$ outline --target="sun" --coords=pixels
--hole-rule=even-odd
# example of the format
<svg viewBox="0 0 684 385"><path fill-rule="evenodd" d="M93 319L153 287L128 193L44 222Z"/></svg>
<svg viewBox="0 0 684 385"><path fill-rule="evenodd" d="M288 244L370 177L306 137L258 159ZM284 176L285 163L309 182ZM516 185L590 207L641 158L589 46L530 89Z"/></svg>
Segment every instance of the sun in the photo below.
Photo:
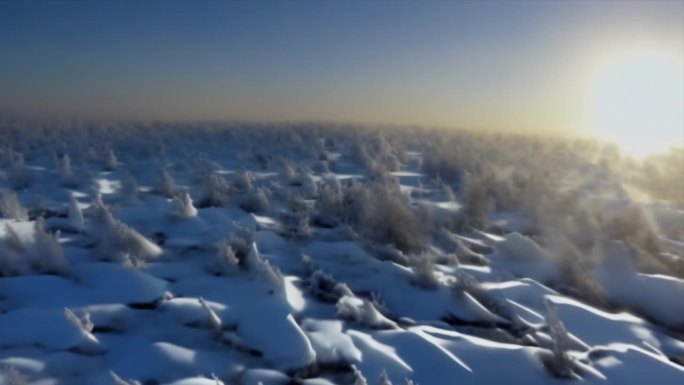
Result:
<svg viewBox="0 0 684 385"><path fill-rule="evenodd" d="M588 99L589 105L590 127L593 133L600 138L616 142L625 153L639 157L674 146L684 146L684 60L668 53L655 51L641 50L616 56L609 60L595 72L592 87Z"/></svg>

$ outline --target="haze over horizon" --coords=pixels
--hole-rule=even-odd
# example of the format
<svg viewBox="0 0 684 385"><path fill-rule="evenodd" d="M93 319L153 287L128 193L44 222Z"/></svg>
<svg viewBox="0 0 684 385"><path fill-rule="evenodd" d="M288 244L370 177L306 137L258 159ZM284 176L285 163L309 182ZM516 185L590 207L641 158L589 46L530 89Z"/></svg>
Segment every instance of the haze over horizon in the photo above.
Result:
<svg viewBox="0 0 684 385"><path fill-rule="evenodd" d="M372 2L160 2L83 2L79 1L17 2L0 2L0 51L6 53L0 61L0 114L10 116L185 120L329 121L478 128L559 133L594 133L614 139L624 135L641 144L643 131L648 126L659 146L684 138L684 2Z"/></svg>

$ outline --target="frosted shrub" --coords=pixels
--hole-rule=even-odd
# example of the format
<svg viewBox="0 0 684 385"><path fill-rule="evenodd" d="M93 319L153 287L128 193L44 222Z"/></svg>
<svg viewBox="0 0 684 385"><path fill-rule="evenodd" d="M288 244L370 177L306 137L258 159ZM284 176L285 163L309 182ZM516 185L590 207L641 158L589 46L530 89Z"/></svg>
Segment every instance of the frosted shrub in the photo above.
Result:
<svg viewBox="0 0 684 385"><path fill-rule="evenodd" d="M484 256L473 251L466 245L464 241L460 239L456 239L455 244L455 252L457 259L460 263L475 265L480 266L484 266L488 265L488 260Z"/></svg>
<svg viewBox="0 0 684 385"><path fill-rule="evenodd" d="M221 207L226 205L228 201L228 196L230 189L227 181L219 175L215 173L210 173L205 179L203 183L201 197L199 201L199 208L210 207Z"/></svg>
<svg viewBox="0 0 684 385"><path fill-rule="evenodd" d="M218 335L220 335L222 330L222 322L220 318L216 314L206 303L201 296L198 300L202 308L206 312L208 319L209 323L213 331Z"/></svg>
<svg viewBox="0 0 684 385"><path fill-rule="evenodd" d="M318 191L318 186L313 176L309 171L304 171L302 178L302 185L303 193L308 197L312 197L317 195Z"/></svg>
<svg viewBox="0 0 684 385"><path fill-rule="evenodd" d="M253 271L255 271L273 285L274 290L277 292L284 292L284 277L278 268L273 266L266 260L262 257L258 250L256 243L252 242L249 253L246 258L246 265Z"/></svg>
<svg viewBox="0 0 684 385"><path fill-rule="evenodd" d="M27 269L24 256L22 254L23 250L23 246L14 232L12 233L15 238L11 238L9 231L12 228L6 224L7 237L5 240L4 244L0 244L0 277L7 276L22 275ZM19 241L19 244L14 242Z"/></svg>
<svg viewBox="0 0 684 385"><path fill-rule="evenodd" d="M243 197L241 202L240 207L244 210L251 213L262 213L266 211L270 208L270 203L268 197L266 193L263 189L252 189L246 193Z"/></svg>
<svg viewBox="0 0 684 385"><path fill-rule="evenodd" d="M96 235L98 242L97 247L102 258L106 260L114 260L126 256L135 259L142 259L159 256L162 252L161 248L130 227L119 221L114 218L106 207L100 202L95 205L100 205L96 213L97 224L100 233Z"/></svg>
<svg viewBox="0 0 684 385"><path fill-rule="evenodd" d="M69 270L68 262L61 245L58 240L60 234L58 230L54 235L47 233L44 229L44 223L42 217L38 217L34 224L35 241L32 245L30 251L33 263L39 272L49 274L65 275Z"/></svg>
<svg viewBox="0 0 684 385"><path fill-rule="evenodd" d="M434 264L430 255L426 253L422 253L422 254L413 258L414 283L419 286L426 289L433 290L439 287L440 283L435 274L434 268Z"/></svg>
<svg viewBox="0 0 684 385"><path fill-rule="evenodd" d="M440 187L441 192L445 201L452 202L456 200L454 191L453 190L450 185L446 183L442 183Z"/></svg>
<svg viewBox="0 0 684 385"><path fill-rule="evenodd" d="M81 232L84 230L84 218L80 207L73 193L70 192L69 196L68 217L69 225L74 231Z"/></svg>
<svg viewBox="0 0 684 385"><path fill-rule="evenodd" d="M561 247L559 262L559 274L558 272L560 291L571 294L575 297L595 306L603 308L610 308L602 288L593 276L586 271L581 262L581 257L575 248L570 243L566 243Z"/></svg>
<svg viewBox="0 0 684 385"><path fill-rule="evenodd" d="M155 192L162 196L166 198L174 198L176 191L176 186L174 181L166 170L162 170L158 177L157 183L154 189Z"/></svg>
<svg viewBox="0 0 684 385"><path fill-rule="evenodd" d="M394 244L398 249L404 252L420 251L424 247L422 227L409 206L408 199L395 188L377 184L370 190L368 206L366 208L365 219L362 225L363 231L376 241L383 244L388 243Z"/></svg>
<svg viewBox="0 0 684 385"><path fill-rule="evenodd" d="M477 279L460 269L458 269L455 274L456 280L452 289L452 293L457 296L462 296L465 291L477 301L494 314L512 323L514 327L522 327L521 319L517 315L506 300L490 294L480 283Z"/></svg>
<svg viewBox="0 0 684 385"><path fill-rule="evenodd" d="M123 379L114 372L112 371L109 372L113 382L112 385L141 385L141 383L137 381L128 379L130 380L127 381Z"/></svg>
<svg viewBox="0 0 684 385"><path fill-rule="evenodd" d="M235 257L239 260L241 265L245 265L247 262L247 258L252 250L252 244L254 241L252 232L246 229L240 229L234 235L231 240L230 246L234 253Z"/></svg>
<svg viewBox="0 0 684 385"><path fill-rule="evenodd" d="M12 226L7 223L5 225L6 238L5 239L5 244L9 249L14 251L17 253L22 253L25 251L25 247L21 239Z"/></svg>
<svg viewBox="0 0 684 385"><path fill-rule="evenodd" d="M379 385L392 385L392 383L389 378L386 372L386 371L383 370L381 373L379 381Z"/></svg>
<svg viewBox="0 0 684 385"><path fill-rule="evenodd" d="M290 237L299 238L306 238L311 236L313 231L310 225L310 219L308 211L301 210L293 212L286 213L283 220L284 228L286 235Z"/></svg>
<svg viewBox="0 0 684 385"><path fill-rule="evenodd" d="M215 172L221 170L221 166L216 162L203 157L193 162L195 170L194 173L195 178L194 178L197 182L202 183L211 175L217 173Z"/></svg>
<svg viewBox="0 0 684 385"><path fill-rule="evenodd" d="M656 254L661 251L660 242L657 231L652 219L648 216L645 210L635 205L631 205L622 209L617 213L606 220L603 225L604 232L613 239L623 241L633 247L644 251L647 253ZM652 258L652 255L644 254L641 260L636 261L638 265L650 263L647 259Z"/></svg>
<svg viewBox="0 0 684 385"><path fill-rule="evenodd" d="M92 333L94 325L90 320L89 313L85 312L82 318L79 318L74 312L65 307L64 312L66 319L81 333L81 340L75 348L77 351L88 354L95 354L102 353L104 350L97 338Z"/></svg>
<svg viewBox="0 0 684 385"><path fill-rule="evenodd" d="M334 278L320 270L314 271L309 279L309 292L321 300L334 303L338 301L342 297L346 295L347 296L353 297L353 294L347 285L336 282Z"/></svg>
<svg viewBox="0 0 684 385"><path fill-rule="evenodd" d="M552 341L552 351L553 357L549 366L554 375L561 378L573 378L573 363L567 352L568 348L568 342L569 338L567 330L558 315L554 304L546 298L546 319Z"/></svg>
<svg viewBox="0 0 684 385"><path fill-rule="evenodd" d="M9 191L2 191L0 194L0 215L4 218L13 219L19 221L26 221L29 219L27 210L23 207L17 197L13 192Z"/></svg>
<svg viewBox="0 0 684 385"><path fill-rule="evenodd" d="M22 190L26 189L31 186L34 180L33 176L26 168L24 162L24 156L20 153L16 153L12 152L11 156L10 173L10 180L12 187L16 190Z"/></svg>
<svg viewBox="0 0 684 385"><path fill-rule="evenodd" d="M392 172L399 171L401 164L399 160L395 155L391 154L386 156L382 158L382 163L388 171Z"/></svg>
<svg viewBox="0 0 684 385"><path fill-rule="evenodd" d="M484 229L487 224L487 219L489 212L489 203L486 190L481 180L469 175L464 178L464 188L465 201L464 210L465 222L467 226L478 229Z"/></svg>
<svg viewBox="0 0 684 385"><path fill-rule="evenodd" d="M115 254L118 252L123 252L133 257L146 258L159 256L162 252L161 248L130 227L118 221L110 230L108 234L111 240L111 246L110 253Z"/></svg>
<svg viewBox="0 0 684 385"><path fill-rule="evenodd" d="M224 275L231 275L236 273L239 269L240 260L236 256L231 245L224 240L217 244L217 258L216 269L219 274Z"/></svg>
<svg viewBox="0 0 684 385"><path fill-rule="evenodd" d="M352 385L368 385L368 383L366 379L363 375L358 369L355 365L351 365L352 372L354 381Z"/></svg>
<svg viewBox="0 0 684 385"><path fill-rule="evenodd" d="M334 227L339 222L339 218L343 217L344 213L343 206L343 193L338 181L335 178L335 182L325 181L319 189L319 197L315 204L315 208L317 213L316 220L319 224L330 227Z"/></svg>
<svg viewBox="0 0 684 385"><path fill-rule="evenodd" d="M74 188L78 185L77 180L74 175L71 169L70 159L67 154L60 154L56 156L56 165L60 181L63 186L70 188Z"/></svg>
<svg viewBox="0 0 684 385"><path fill-rule="evenodd" d="M243 192L249 191L254 188L253 183L253 177L249 172L245 171L241 171L237 173L233 182L233 187L237 190Z"/></svg>
<svg viewBox="0 0 684 385"><path fill-rule="evenodd" d="M28 385L28 377L23 375L12 365L6 365L0 372L0 383L4 385Z"/></svg>
<svg viewBox="0 0 684 385"><path fill-rule="evenodd" d="M123 179L120 190L118 192L119 198L121 202L130 203L128 204L138 201L139 195L139 190L137 182L132 174L128 173Z"/></svg>
<svg viewBox="0 0 684 385"><path fill-rule="evenodd" d="M315 163L312 167L313 171L318 173L321 174L325 174L330 172L329 160L320 160Z"/></svg>
<svg viewBox="0 0 684 385"><path fill-rule="evenodd" d="M173 210L174 214L181 218L189 218L196 217L198 213L197 209L194 207L192 199L187 191L184 191L177 195L173 198Z"/></svg>
<svg viewBox="0 0 684 385"><path fill-rule="evenodd" d="M116 170L118 163L118 161L112 149L111 148L107 148L105 152L104 158L103 161L103 166L104 170L108 171L112 171Z"/></svg>
<svg viewBox="0 0 684 385"><path fill-rule="evenodd" d="M408 255L404 254L401 250L397 249L394 245L390 244L386 244L384 245L379 245L373 248L374 253L378 259L382 260L386 260L394 262L403 266L410 266L410 259Z"/></svg>
<svg viewBox="0 0 684 385"><path fill-rule="evenodd" d="M301 183L299 176L290 163L284 165L283 177L285 182L286 183L290 185L297 185Z"/></svg>
<svg viewBox="0 0 684 385"><path fill-rule="evenodd" d="M337 313L340 318L351 320L361 325L381 329L390 329L398 327L394 322L388 319L379 312L369 300L346 295L341 297L337 303Z"/></svg>

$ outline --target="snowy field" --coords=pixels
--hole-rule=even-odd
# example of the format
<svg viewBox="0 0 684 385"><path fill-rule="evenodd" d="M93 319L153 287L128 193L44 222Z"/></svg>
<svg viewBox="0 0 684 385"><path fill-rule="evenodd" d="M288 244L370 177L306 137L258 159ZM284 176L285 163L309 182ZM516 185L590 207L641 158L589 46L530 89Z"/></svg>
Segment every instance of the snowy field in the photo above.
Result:
<svg viewBox="0 0 684 385"><path fill-rule="evenodd" d="M576 382L592 384L684 384L684 226L680 154L674 152L639 163L621 156L611 147L583 141L547 140L522 136L310 125L294 127L206 124L193 125L5 122L0 131L0 385L157 385L275 384L340 385L550 384Z"/></svg>

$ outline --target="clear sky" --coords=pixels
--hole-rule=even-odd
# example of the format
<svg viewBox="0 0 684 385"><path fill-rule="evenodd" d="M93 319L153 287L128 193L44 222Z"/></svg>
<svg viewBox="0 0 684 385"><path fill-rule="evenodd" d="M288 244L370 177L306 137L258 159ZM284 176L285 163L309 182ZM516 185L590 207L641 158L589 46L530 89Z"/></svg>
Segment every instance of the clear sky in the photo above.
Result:
<svg viewBox="0 0 684 385"><path fill-rule="evenodd" d="M254 2L250 3L187 1L0 1L0 114L39 116L174 119L313 120L567 131L587 129L600 72L624 52L665 52L677 66L684 62L684 2L674 0L657 2L598 1L418 2ZM665 81L678 82L677 71ZM610 82L603 88L614 89Z"/></svg>

